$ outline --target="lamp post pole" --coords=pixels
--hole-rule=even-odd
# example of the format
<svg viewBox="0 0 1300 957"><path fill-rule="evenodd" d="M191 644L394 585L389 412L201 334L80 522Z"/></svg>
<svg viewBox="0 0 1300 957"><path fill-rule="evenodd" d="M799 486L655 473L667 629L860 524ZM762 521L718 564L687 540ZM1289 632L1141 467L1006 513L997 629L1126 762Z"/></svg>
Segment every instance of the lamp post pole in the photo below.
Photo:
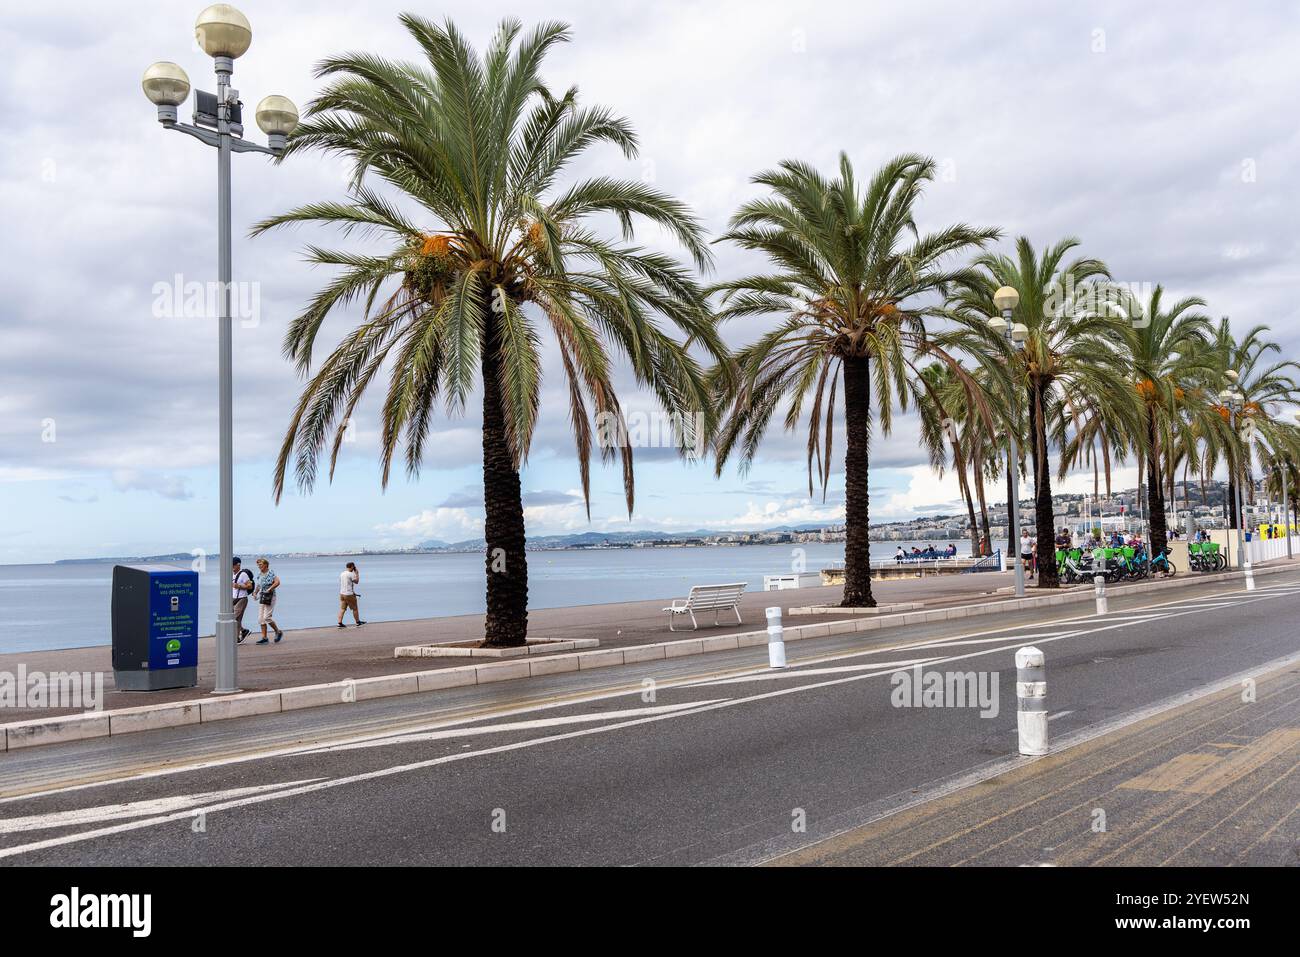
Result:
<svg viewBox="0 0 1300 957"><path fill-rule="evenodd" d="M1289 506L1288 475L1284 465L1279 463L1276 467L1278 471L1281 485L1282 503L1282 524L1286 541L1287 555L1288 559L1293 558L1293 551L1291 539L1291 528Z"/></svg>
<svg viewBox="0 0 1300 957"><path fill-rule="evenodd" d="M1014 560L1015 580L1015 595L1022 598L1025 593L1025 573L1020 552L1019 485L1018 471L1019 451L1015 427L1008 429L1009 455L1008 467L1011 490L1009 537L1008 547ZM989 320L988 324L995 334L1000 334L1010 349L1022 349L1026 328L1013 322L1013 313L1019 298L1018 291L1011 286L1002 286L994 295L994 303L1001 315ZM1014 405L1014 395L1009 397Z"/></svg>
<svg viewBox="0 0 1300 957"><path fill-rule="evenodd" d="M269 136L267 148L244 139L238 92L230 86L235 59L246 52L251 42L251 27L243 14L228 4L214 4L200 13L195 28L197 42L214 61L217 86L217 97L196 93L195 124L178 123L177 109L187 98L191 87L184 70L172 62L155 63L146 71L142 85L146 95L157 107L158 119L165 129L183 132L217 149L218 293L219 536L218 609L215 631L216 655L215 693L224 694L238 691L236 646L238 637L230 575L233 562L233 318L231 312L232 256L231 241L231 157L234 152L255 152L273 156L281 154L298 120L296 107L286 98L272 94L260 102L255 113L259 127Z"/></svg>
<svg viewBox="0 0 1300 957"><path fill-rule="evenodd" d="M1019 478L1018 474L1019 452L1016 433L1014 429L1009 432L1010 472L1013 506L1009 548L1013 550L1015 570L1015 595L1022 598L1025 594L1025 573L1020 545ZM1011 327L1009 322L1011 310L1004 310L1004 318L1008 323L1004 336L1008 345L1012 345Z"/></svg>
<svg viewBox="0 0 1300 957"><path fill-rule="evenodd" d="M229 90L234 59L218 56L215 61L218 94L218 201L219 361L219 424L220 598L216 627L217 672L215 694L232 693L237 690L236 621L234 613L232 587L226 587L225 576L229 575L233 562L233 326L230 307L232 274L231 225L231 145Z"/></svg>
<svg viewBox="0 0 1300 957"><path fill-rule="evenodd" d="M1244 546L1246 522L1244 511L1244 492L1242 485L1244 478L1244 464L1241 460L1240 448L1234 450L1232 465L1234 473L1233 480L1236 493L1237 525L1237 555L1239 568L1245 568L1245 550ZM1241 419L1241 406L1235 394L1230 400L1230 424L1234 437L1238 437Z"/></svg>

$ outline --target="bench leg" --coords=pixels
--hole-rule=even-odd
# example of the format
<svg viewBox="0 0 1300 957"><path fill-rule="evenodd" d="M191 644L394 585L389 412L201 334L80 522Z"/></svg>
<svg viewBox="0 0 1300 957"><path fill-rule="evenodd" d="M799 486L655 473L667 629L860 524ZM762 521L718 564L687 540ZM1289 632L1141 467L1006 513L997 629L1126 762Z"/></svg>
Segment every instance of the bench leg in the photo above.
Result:
<svg viewBox="0 0 1300 957"><path fill-rule="evenodd" d="M692 626L692 631L698 630L698 624L692 609L690 613L691 618L693 627Z"/></svg>
<svg viewBox="0 0 1300 957"><path fill-rule="evenodd" d="M738 606L738 605L733 607L735 613L737 618L737 624L743 624Z"/></svg>
<svg viewBox="0 0 1300 957"><path fill-rule="evenodd" d="M677 616L675 612L669 612L670 632L675 632L674 623Z"/></svg>

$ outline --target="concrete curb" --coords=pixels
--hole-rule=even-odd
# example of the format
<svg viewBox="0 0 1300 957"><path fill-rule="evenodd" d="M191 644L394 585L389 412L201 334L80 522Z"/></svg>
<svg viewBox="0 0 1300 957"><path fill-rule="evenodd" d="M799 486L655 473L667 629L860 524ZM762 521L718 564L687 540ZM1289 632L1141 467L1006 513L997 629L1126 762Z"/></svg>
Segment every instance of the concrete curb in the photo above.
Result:
<svg viewBox="0 0 1300 957"><path fill-rule="evenodd" d="M815 605L811 606L795 606L788 609L787 614L793 617L798 616L833 614L870 615L885 615L924 608L924 602L903 603L884 604L871 608L863 608Z"/></svg>
<svg viewBox="0 0 1300 957"><path fill-rule="evenodd" d="M398 646L394 650L394 658L426 658L451 657L488 658L492 659L515 658L599 647L599 639L526 639L528 645L519 648L489 649L476 647L478 640Z"/></svg>
<svg viewBox="0 0 1300 957"><path fill-rule="evenodd" d="M32 720L0 725L0 751L281 712L516 679L765 645L769 637L765 631L683 639L625 648L549 654L438 670L346 680L330 683ZM786 642L953 620L1093 600L1092 587L1084 586L1048 595L806 625L794 625L783 629ZM1137 594L1195 584L1211 584L1241 579L1240 571L1145 582L1121 587L1116 595ZM1295 564L1253 569L1256 577L1298 569Z"/></svg>

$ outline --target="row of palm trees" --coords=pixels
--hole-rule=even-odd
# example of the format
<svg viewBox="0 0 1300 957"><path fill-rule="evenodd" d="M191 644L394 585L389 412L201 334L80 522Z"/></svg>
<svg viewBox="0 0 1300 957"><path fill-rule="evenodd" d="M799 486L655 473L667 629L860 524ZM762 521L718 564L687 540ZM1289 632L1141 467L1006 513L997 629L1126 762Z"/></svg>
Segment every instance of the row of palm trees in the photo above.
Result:
<svg viewBox="0 0 1300 957"><path fill-rule="evenodd" d="M277 500L290 477L309 490L324 459L332 476L349 418L378 375L388 379L381 415L381 462L385 487L397 456L411 476L419 471L438 409L457 415L476 392L481 396L487 592L485 644L505 647L526 641L528 577L520 478L540 410L543 337L557 347L585 496L593 453L621 463L629 516L634 502L633 448L625 430L594 436L592 421L622 416L613 367L623 361L684 431L683 448L709 443L719 474L732 460L747 468L777 413L788 430L806 421L809 486L827 487L839 453L835 430L844 429L846 606L871 606L868 477L871 438L890 431L895 410L916 409L933 465L955 470L972 525L988 533L988 487L1019 469L1034 477L1039 540L1052 538L1051 477L1091 465L1101 476L1131 456L1145 463L1154 508L1179 471L1203 476L1252 454L1223 421L1216 388L1233 367L1260 427L1256 451L1295 467L1298 431L1273 413L1296 396L1295 365L1274 361L1262 326L1239 340L1201 314L1198 298L1166 306L1159 288L1143 303L1117 293L1104 262L1072 257L1078 241L1064 240L1040 254L1022 237L1012 258L988 250L1000 231L959 224L922 236L913 212L936 166L916 154L896 157L863 183L843 155L833 179L795 160L753 178L768 194L740 207L719 241L759 254L764 271L706 286L697 278L713 265L703 226L685 205L651 185L596 176L573 180L565 174L594 145L607 142L634 157L638 139L624 118L544 86L539 71L548 50L570 38L567 26L548 22L530 30L506 20L482 55L451 25L404 14L401 21L424 55L418 64L358 53L328 58L317 69L326 84L290 140L285 157L314 149L346 158L354 172L347 199L309 204L259 223L254 232L310 221L378 241L366 253L309 246L308 260L336 271L286 331L284 352L307 380L290 422L274 474ZM986 322L1000 286L1018 290L1024 349L1010 349ZM647 219L676 237L695 267L635 244L634 218ZM316 335L331 312L356 305L362 319L315 365ZM757 318L772 328L732 353L721 339L723 323ZM1021 461L1008 461L1006 436L1029 435ZM601 222L617 223L621 238L607 238Z"/></svg>

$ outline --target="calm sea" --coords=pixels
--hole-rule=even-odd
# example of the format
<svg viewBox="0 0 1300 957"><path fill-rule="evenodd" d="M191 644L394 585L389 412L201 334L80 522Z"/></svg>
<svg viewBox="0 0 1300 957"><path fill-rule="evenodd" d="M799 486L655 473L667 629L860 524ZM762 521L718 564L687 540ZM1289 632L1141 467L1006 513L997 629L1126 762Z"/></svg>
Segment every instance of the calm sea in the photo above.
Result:
<svg viewBox="0 0 1300 957"><path fill-rule="evenodd" d="M539 608L683 597L691 585L745 580L753 590L761 589L763 576L791 573L794 547L802 548L809 574L843 558L843 543L820 544L545 551L529 552L530 607ZM6 626L0 634L0 653L110 644L111 563L0 565L0 599L6 614ZM480 554L409 554L355 557L363 579L358 589L363 617L369 621L398 620L480 613L484 612L484 560ZM327 557L274 559L272 566L283 582L276 618L283 628L326 626L337 619L338 575L348 557ZM216 563L211 561L201 583L200 631L210 634L218 601ZM877 543L872 548L874 559L889 560L895 553L896 543ZM958 541L959 554L969 554L969 542Z"/></svg>

